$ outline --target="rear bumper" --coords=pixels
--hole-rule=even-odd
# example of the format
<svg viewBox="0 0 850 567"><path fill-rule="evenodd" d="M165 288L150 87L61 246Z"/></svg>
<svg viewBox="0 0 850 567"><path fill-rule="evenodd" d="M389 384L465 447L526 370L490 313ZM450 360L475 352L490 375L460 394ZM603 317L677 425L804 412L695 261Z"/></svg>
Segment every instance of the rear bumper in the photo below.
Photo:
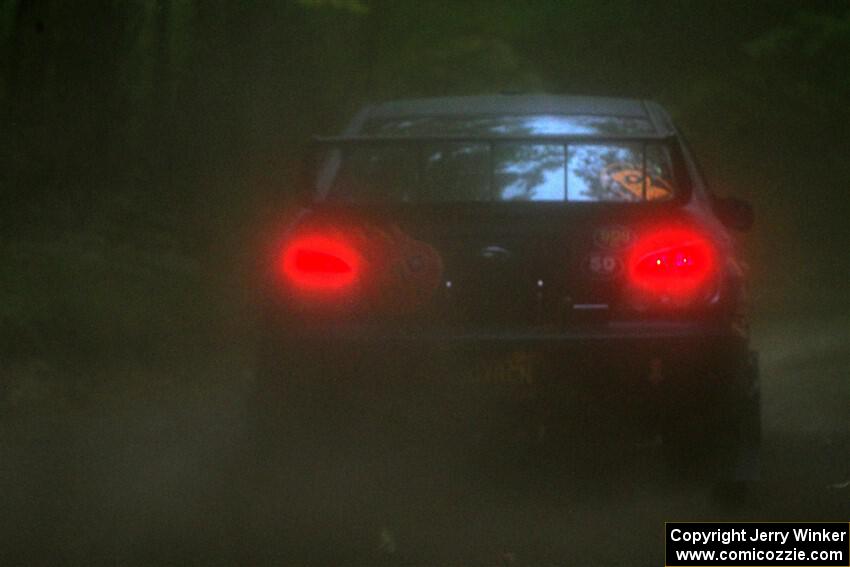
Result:
<svg viewBox="0 0 850 567"><path fill-rule="evenodd" d="M443 347L490 346L518 346L551 348L579 346L610 346L679 344L683 345L722 342L730 344L747 344L746 333L727 323L712 321L617 321L560 328L510 329L465 329L405 326L388 324L375 325L363 324L349 325L343 324L288 327L274 324L266 330L283 342L311 343L319 346L344 345L377 346L430 345Z"/></svg>
<svg viewBox="0 0 850 567"><path fill-rule="evenodd" d="M456 385L455 379L441 377L463 374L472 375L481 365L528 353L537 358L535 385L554 392L563 388L602 392L606 398L614 391L647 390L651 392L665 391L669 400L703 398L708 394L744 396L755 386L747 382L741 369L748 359L749 345L746 335L714 322L659 321L610 323L552 331L469 331L396 329L386 326L377 327L336 325L323 327L290 329L275 327L265 334L261 356L279 368L296 368L308 371L321 367L317 380L322 381L340 371L353 375L341 381L354 385L375 379L397 386L397 376L403 375L405 387L412 385L409 379L418 368L426 377L421 383L442 387Z"/></svg>
<svg viewBox="0 0 850 567"><path fill-rule="evenodd" d="M263 390L289 390L283 396L263 395L268 401L297 399L300 388L310 400L345 400L347 405L337 415L361 415L368 408L378 408L381 423L394 423L429 415L439 422L463 422L459 429L492 428L521 421L546 423L546 428L584 437L594 430L608 438L651 436L697 420L705 430L739 420L742 409L758 387L757 380L746 368L749 352L746 336L726 327L704 322L615 323L548 333L420 331L338 326L285 332L279 328L265 335L265 364L271 363ZM529 353L540 355L531 380L487 380L481 364L510 360L514 354ZM403 416L390 419L394 412Z"/></svg>

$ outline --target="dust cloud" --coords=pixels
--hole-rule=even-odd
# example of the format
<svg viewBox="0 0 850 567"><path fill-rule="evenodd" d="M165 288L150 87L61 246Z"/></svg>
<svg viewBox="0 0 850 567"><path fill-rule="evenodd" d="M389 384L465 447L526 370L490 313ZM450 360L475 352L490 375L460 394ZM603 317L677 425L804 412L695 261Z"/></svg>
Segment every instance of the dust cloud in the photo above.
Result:
<svg viewBox="0 0 850 567"><path fill-rule="evenodd" d="M660 463L660 447L650 443L594 461L575 464L566 452L532 452L509 446L484 462L473 460L465 447L445 436L427 444L400 444L392 452L352 451L342 444L305 442L299 462L276 460L273 452L261 453L247 440L253 371L247 342L189 343L149 365L116 360L91 370L103 375L91 382L113 384L83 406L73 403L73 394L48 392L49 375L70 370L36 366L11 369L0 434L3 537L0 560L9 563L280 563L575 563L647 565L663 562L663 522L677 520L846 520L850 511L850 320L838 317L757 320L754 341L761 352L764 428L762 478L746 500L734 506L718 504L706 488L671 480ZM603 454L606 439L593 439Z"/></svg>

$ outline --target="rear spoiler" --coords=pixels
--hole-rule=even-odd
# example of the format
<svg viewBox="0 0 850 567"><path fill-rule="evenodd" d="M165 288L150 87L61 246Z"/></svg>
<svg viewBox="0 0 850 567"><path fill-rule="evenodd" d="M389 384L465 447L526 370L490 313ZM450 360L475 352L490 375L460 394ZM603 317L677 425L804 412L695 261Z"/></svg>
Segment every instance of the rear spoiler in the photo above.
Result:
<svg viewBox="0 0 850 567"><path fill-rule="evenodd" d="M555 135L545 134L529 135L442 135L398 136L345 135L335 136L316 136L312 138L312 144L320 146L367 146L378 145L411 146L440 143L462 143L487 145L492 160L494 147L498 144L540 144L563 145L565 155L569 145L577 144L588 145L611 143L625 143L640 144L642 148L642 188L643 200L646 200L647 190L647 176L646 149L649 144L667 144L673 153L680 158L675 134L668 132L663 133L631 134L589 134ZM495 184L493 167L491 167L490 189L492 193Z"/></svg>
<svg viewBox="0 0 850 567"><path fill-rule="evenodd" d="M416 136L373 136L353 135L331 136L315 136L312 142L323 145L343 145L398 144L411 145L433 143L475 143L493 145L498 143L557 144L589 144L618 142L625 143L668 143L676 139L673 133L653 134L600 134L550 135L546 134L532 135L501 135L497 136L453 135L444 136L438 135Z"/></svg>

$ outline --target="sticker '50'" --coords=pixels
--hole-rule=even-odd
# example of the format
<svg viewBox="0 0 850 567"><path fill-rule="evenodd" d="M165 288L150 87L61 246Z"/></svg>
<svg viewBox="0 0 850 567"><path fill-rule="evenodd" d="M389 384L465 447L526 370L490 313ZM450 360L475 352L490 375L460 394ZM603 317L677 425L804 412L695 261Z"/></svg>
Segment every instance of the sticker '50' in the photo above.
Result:
<svg viewBox="0 0 850 567"><path fill-rule="evenodd" d="M608 278L613 277L620 273L622 269L622 261L616 256L611 254L599 253L594 253L587 256L584 264L585 270L595 277Z"/></svg>

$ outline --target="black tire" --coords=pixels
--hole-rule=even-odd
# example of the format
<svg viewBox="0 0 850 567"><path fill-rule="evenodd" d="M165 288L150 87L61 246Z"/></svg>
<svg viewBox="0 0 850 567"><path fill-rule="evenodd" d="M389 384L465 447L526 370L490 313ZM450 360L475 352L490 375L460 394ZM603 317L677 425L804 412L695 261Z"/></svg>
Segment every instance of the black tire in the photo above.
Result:
<svg viewBox="0 0 850 567"><path fill-rule="evenodd" d="M361 431L351 425L357 421L349 412L352 405L338 388L340 371L330 358L296 345L271 342L258 348L254 374L254 387L248 403L246 450L250 455L251 465L239 481L250 488L245 490L249 496L243 511L249 562L259 564L278 564L290 561L292 557L310 557L322 563L335 563L340 560L329 550L329 556L316 558L315 551L321 544L322 535L308 532L317 517L331 533L337 524L349 526L351 509L364 488L358 484L364 476L361 472L369 469L355 440ZM319 539L310 541L305 534Z"/></svg>
<svg viewBox="0 0 850 567"><path fill-rule="evenodd" d="M352 346L326 347L272 342L259 350L252 407L254 436L261 451L284 458L293 452L302 462L307 454L320 453L346 461L381 460L411 444L408 439L425 429L426 425L416 421L416 413L409 410L422 407L427 401L418 388L410 369L416 365L411 359L378 350L371 352Z"/></svg>
<svg viewBox="0 0 850 567"><path fill-rule="evenodd" d="M320 447L336 434L345 430L346 406L341 403L342 393L335 388L339 381L335 368L322 358L322 353L312 352L298 345L268 344L260 346L255 367L255 381L248 409L251 433L256 451L262 451L261 460L302 458L311 452L307 449Z"/></svg>
<svg viewBox="0 0 850 567"><path fill-rule="evenodd" d="M663 426L663 447L666 464L674 478L705 482L715 487L718 494L735 494L736 499L745 487L758 480L761 436L761 411L758 357L756 352L750 352L725 366L725 370L710 379L717 379L717 387L706 391L693 405L682 407L670 415Z"/></svg>

